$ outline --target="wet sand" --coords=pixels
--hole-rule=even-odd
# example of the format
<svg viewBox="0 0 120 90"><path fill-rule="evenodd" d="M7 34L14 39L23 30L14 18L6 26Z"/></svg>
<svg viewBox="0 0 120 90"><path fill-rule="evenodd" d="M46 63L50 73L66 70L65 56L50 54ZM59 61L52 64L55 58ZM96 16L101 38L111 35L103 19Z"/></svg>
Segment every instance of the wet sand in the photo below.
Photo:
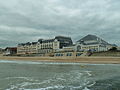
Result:
<svg viewBox="0 0 120 90"><path fill-rule="evenodd" d="M54 57L23 57L9 56L0 56L0 60L21 60L34 61L38 61L53 62L71 62L69 63L73 62L76 63L74 62L78 63L76 62L81 63L86 63L101 64L120 64L120 57L56 57L58 58Z"/></svg>

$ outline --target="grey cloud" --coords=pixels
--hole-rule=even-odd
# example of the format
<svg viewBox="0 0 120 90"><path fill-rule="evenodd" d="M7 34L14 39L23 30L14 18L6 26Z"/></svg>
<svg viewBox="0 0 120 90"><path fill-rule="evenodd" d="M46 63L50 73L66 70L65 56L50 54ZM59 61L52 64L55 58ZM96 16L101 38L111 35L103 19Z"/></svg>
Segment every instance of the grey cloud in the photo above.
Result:
<svg viewBox="0 0 120 90"><path fill-rule="evenodd" d="M8 42L14 40L13 45L20 42L24 42L29 41L36 40L41 37L44 38L48 38L53 37L57 35L65 35L70 36L74 39L72 40L77 40L84 36L88 34L95 34L102 37L106 40L107 40L111 43L115 43L119 45L120 45L119 39L120 29L120 25L119 27L120 21L120 5L119 7L120 1L118 0L3 0L5 1L0 1L0 41L4 44L0 44L1 47L5 45L8 40ZM6 42L4 42L3 41L4 38ZM111 38L112 36L112 39L108 39Z"/></svg>

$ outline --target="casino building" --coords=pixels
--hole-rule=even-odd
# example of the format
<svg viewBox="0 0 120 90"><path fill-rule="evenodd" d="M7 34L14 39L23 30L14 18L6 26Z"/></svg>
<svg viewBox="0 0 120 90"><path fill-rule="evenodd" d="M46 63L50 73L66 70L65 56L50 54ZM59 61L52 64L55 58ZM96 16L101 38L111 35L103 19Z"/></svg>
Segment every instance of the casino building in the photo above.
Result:
<svg viewBox="0 0 120 90"><path fill-rule="evenodd" d="M89 50L95 52L107 51L114 46L111 45L113 44L110 44L102 39L94 35L90 35L90 34L86 36L76 42L76 45L80 45L80 50L87 51Z"/></svg>

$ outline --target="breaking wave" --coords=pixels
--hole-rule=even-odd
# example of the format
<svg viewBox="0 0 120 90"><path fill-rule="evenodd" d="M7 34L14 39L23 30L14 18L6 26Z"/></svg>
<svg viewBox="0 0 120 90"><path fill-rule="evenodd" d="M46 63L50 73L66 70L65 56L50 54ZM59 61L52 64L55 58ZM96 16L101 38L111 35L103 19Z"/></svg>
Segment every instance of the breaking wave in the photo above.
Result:
<svg viewBox="0 0 120 90"><path fill-rule="evenodd" d="M24 90L90 90L89 87L92 87L95 83L96 82L91 79L92 76L91 71L86 71L82 72L75 70L77 71L72 71L68 73L64 73L60 74L60 73L54 75L54 76L42 81L41 81L38 79L37 79L30 77L10 77L4 78L12 81L17 80L18 82L20 83L15 83L8 86L10 87L5 90L17 90L15 89ZM22 79L22 82L20 82L18 81L21 81Z"/></svg>

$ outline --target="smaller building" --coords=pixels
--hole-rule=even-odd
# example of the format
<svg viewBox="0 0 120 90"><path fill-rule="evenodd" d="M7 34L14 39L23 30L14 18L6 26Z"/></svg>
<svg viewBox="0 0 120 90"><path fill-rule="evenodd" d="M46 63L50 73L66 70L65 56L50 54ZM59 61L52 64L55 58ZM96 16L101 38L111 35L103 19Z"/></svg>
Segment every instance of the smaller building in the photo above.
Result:
<svg viewBox="0 0 120 90"><path fill-rule="evenodd" d="M2 55L4 53L4 49L0 48L0 54Z"/></svg>
<svg viewBox="0 0 120 90"><path fill-rule="evenodd" d="M3 50L4 49L0 48L0 54L2 54Z"/></svg>
<svg viewBox="0 0 120 90"><path fill-rule="evenodd" d="M117 47L117 50L120 51L120 47Z"/></svg>
<svg viewBox="0 0 120 90"><path fill-rule="evenodd" d="M54 52L54 57L67 57L65 58L70 57L78 57L83 55L85 53L83 52L78 52L68 51L64 52L66 51L62 52L64 51L60 51L58 52Z"/></svg>
<svg viewBox="0 0 120 90"><path fill-rule="evenodd" d="M6 56L11 55L15 55L17 52L17 47L7 47L4 52L5 57Z"/></svg>

